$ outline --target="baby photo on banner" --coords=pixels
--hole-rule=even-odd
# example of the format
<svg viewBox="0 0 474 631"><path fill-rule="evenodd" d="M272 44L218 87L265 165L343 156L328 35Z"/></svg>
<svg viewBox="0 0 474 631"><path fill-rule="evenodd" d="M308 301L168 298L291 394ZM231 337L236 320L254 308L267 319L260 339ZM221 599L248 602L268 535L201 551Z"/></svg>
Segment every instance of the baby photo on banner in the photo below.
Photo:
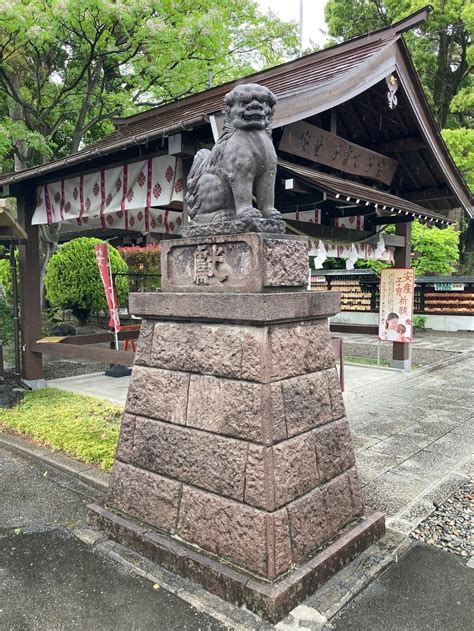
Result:
<svg viewBox="0 0 474 631"><path fill-rule="evenodd" d="M406 343L412 342L413 320L414 290L414 268L390 268L381 270L380 290L379 327L378 336L379 340Z"/></svg>

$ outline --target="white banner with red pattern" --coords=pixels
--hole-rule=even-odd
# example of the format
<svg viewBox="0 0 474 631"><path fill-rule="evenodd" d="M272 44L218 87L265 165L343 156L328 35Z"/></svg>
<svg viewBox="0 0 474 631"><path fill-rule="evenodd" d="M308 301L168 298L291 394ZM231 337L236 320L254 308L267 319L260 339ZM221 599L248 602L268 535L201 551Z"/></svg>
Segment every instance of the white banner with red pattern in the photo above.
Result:
<svg viewBox="0 0 474 631"><path fill-rule="evenodd" d="M285 212L283 216L286 219L317 224L321 224L321 209L315 208L308 210L297 210L294 212ZM364 216L362 215L335 219L335 227L344 228L363 231L364 227Z"/></svg>
<svg viewBox="0 0 474 631"><path fill-rule="evenodd" d="M173 202L183 202L183 184L182 161L172 156L159 156L43 185L37 189L37 203L32 224L50 224L58 222L65 222L94 227L103 227L144 232L178 232L182 221L182 213L178 210L162 210Z"/></svg>
<svg viewBox="0 0 474 631"><path fill-rule="evenodd" d="M357 260L363 259L383 261L390 264L394 263L394 248L390 246L386 246L383 236L380 234L378 243L341 243L319 240L309 239L309 256L314 257L315 269L321 269L326 258L341 258L346 260L346 269L353 269Z"/></svg>

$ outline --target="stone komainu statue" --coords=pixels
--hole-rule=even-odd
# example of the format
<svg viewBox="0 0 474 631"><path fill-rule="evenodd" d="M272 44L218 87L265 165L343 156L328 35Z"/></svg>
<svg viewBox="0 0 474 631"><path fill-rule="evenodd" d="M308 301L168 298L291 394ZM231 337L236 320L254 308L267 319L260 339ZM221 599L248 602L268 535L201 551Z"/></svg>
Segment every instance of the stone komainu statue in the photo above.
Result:
<svg viewBox="0 0 474 631"><path fill-rule="evenodd" d="M207 223L247 218L255 218L280 219L280 214L274 207L274 194L277 159L275 150L271 139L271 124L276 98L270 90L257 84L245 84L236 87L225 96L225 119L223 132L212 150L204 149L197 152L188 177L186 201L190 220L197 223ZM257 208L253 207L253 194L256 199Z"/></svg>

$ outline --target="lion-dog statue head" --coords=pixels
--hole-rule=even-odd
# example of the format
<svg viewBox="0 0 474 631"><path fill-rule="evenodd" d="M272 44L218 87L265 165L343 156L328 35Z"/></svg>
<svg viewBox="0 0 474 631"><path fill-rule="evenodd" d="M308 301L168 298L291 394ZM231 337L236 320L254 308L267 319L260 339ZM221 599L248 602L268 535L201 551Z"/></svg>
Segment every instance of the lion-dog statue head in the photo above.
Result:
<svg viewBox="0 0 474 631"><path fill-rule="evenodd" d="M225 116L223 132L212 150L202 148L196 155L188 177L186 198L189 217L193 222L208 223L246 218L261 219L280 219L280 214L274 207L274 193L277 159L271 136L271 125L276 99L275 95L266 87L256 84L241 84L225 95ZM252 206L254 196L258 207Z"/></svg>

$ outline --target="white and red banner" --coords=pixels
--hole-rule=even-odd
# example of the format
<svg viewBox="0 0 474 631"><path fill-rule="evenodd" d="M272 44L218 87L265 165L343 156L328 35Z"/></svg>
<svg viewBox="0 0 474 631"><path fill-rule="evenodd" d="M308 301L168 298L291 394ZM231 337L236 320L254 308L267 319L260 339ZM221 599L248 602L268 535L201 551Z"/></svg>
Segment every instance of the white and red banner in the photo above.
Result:
<svg viewBox="0 0 474 631"><path fill-rule="evenodd" d="M413 268L392 268L381 270L380 287L379 328L378 336L379 340L405 343L412 342L413 326L414 284L415 272Z"/></svg>
<svg viewBox="0 0 474 631"><path fill-rule="evenodd" d="M317 224L321 224L321 210L317 208L313 209L307 210L297 210L294 212L284 213L283 216L284 219L294 220L304 222Z"/></svg>
<svg viewBox="0 0 474 631"><path fill-rule="evenodd" d="M108 326L118 332L119 332L121 328L118 309L116 293L111 281L110 262L108 252L108 243L103 243L95 245L97 263L104 288L110 316Z"/></svg>
<svg viewBox="0 0 474 631"><path fill-rule="evenodd" d="M181 160L167 155L139 161L43 185L37 188L37 200L36 209L32 220L32 224L49 224L59 222L65 222L96 227L106 227L133 231L150 232L179 233L179 228L182 222L182 211L162 208L176 202L183 202L183 190L184 186Z"/></svg>
<svg viewBox="0 0 474 631"><path fill-rule="evenodd" d="M341 243L324 240L309 240L309 256L316 257L316 269L322 268L324 261L328 258L343 258L346 262L346 269L353 269L355 262L359 259L378 260L393 264L394 260L394 248L390 246L386 246L382 234L378 243L374 244L364 243Z"/></svg>
<svg viewBox="0 0 474 631"><path fill-rule="evenodd" d="M336 218L335 222L335 226L339 228L343 228L357 230L363 231L364 227L364 220L366 218L362 215L358 216L354 216L342 217Z"/></svg>
<svg viewBox="0 0 474 631"><path fill-rule="evenodd" d="M285 212L282 218L287 219L316 224L321 224L321 209L317 208L307 210L297 210L294 212ZM335 226L338 227L362 231L364 228L364 215L353 216L342 218L335 218Z"/></svg>

